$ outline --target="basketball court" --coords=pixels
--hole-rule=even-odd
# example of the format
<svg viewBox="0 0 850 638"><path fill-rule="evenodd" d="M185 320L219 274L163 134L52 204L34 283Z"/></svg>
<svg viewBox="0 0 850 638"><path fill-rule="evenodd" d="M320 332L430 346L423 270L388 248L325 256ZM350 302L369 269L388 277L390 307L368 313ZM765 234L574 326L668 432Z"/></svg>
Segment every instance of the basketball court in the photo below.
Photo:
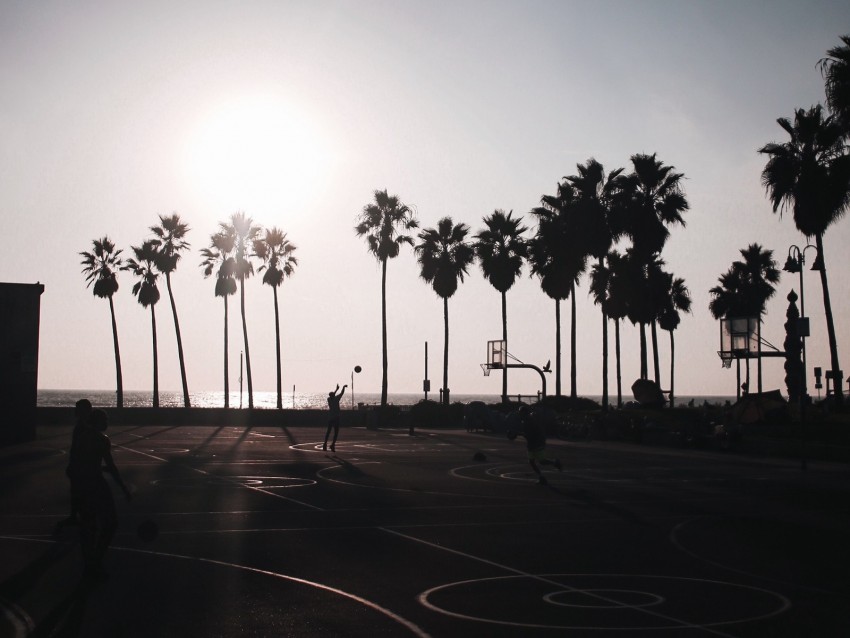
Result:
<svg viewBox="0 0 850 638"><path fill-rule="evenodd" d="M343 429L335 453L320 450L325 428L128 427L110 427L116 462L135 495L129 504L116 493L121 525L107 557L108 582L80 587L81 561L76 528L53 529L68 514L68 485L64 475L70 431L68 427L42 428L35 443L0 448L0 471L4 486L0 500L0 636L554 636L683 636L846 635L848 594L846 546L850 525L850 467L813 462L804 474L796 462L598 442L550 442L548 451L564 461L564 472L547 471L549 486L539 486L526 460L524 444L495 435L469 432ZM140 523L154 520L159 535L147 542L136 533Z"/></svg>

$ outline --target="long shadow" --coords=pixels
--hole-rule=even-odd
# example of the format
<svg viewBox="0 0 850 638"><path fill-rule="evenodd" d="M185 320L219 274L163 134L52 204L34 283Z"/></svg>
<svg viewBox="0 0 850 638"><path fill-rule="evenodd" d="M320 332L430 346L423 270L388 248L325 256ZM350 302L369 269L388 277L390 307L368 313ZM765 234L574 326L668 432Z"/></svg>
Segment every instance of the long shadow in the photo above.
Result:
<svg viewBox="0 0 850 638"><path fill-rule="evenodd" d="M336 463L346 471L349 475L359 477L367 476L367 474L359 467L349 462L335 454L325 456Z"/></svg>
<svg viewBox="0 0 850 638"><path fill-rule="evenodd" d="M11 601L17 601L26 593L33 589L37 583L49 569L65 557L73 548L77 547L78 543L66 542L51 543L46 551L18 572L0 583L0 596Z"/></svg>
<svg viewBox="0 0 850 638"><path fill-rule="evenodd" d="M85 582L80 582L70 594L56 605L43 619L30 635L31 638L76 638L82 635L83 622L85 615L88 598L92 586Z"/></svg>

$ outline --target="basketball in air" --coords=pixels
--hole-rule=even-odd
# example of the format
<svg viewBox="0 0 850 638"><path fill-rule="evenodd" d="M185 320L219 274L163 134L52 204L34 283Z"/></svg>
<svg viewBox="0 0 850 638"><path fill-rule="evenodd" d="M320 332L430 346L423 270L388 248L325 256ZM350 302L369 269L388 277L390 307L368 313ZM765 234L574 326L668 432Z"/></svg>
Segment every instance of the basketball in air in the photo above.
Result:
<svg viewBox="0 0 850 638"><path fill-rule="evenodd" d="M354 372L356 373L360 373L362 369L361 366L357 365L354 368Z"/></svg>

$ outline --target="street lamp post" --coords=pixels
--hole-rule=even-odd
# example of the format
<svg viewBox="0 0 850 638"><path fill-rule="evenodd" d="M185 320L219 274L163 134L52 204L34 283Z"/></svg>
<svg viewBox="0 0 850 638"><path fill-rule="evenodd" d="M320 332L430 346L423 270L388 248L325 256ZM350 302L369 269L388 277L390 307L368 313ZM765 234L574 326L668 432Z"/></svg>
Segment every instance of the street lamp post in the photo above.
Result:
<svg viewBox="0 0 850 638"><path fill-rule="evenodd" d="M804 293L804 282L803 271L805 263L805 253L807 249L813 248L817 255L811 270L820 270L822 267L818 258L819 254L816 246L809 244L802 248L795 245L790 246L787 260L783 270L792 273L798 272L800 279L800 316L797 330L801 338L802 350L802 371L800 403L801 433L801 470L807 470L807 464L805 451L806 437L805 433L806 421L806 410L809 400L807 389L807 374L806 339L809 335L809 322L805 314Z"/></svg>

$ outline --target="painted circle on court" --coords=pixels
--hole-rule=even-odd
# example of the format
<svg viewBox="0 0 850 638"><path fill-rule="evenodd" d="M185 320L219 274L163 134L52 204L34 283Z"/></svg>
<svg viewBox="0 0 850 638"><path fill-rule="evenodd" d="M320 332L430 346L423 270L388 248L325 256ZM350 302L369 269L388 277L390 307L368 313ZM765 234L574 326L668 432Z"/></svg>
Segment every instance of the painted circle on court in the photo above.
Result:
<svg viewBox="0 0 850 638"><path fill-rule="evenodd" d="M736 583L672 576L629 574L561 574L514 575L459 581L438 586L422 592L418 598L421 604L432 611L456 618L491 624L540 629L577 630L659 630L712 627L759 620L780 614L790 607L790 600L777 592Z"/></svg>

